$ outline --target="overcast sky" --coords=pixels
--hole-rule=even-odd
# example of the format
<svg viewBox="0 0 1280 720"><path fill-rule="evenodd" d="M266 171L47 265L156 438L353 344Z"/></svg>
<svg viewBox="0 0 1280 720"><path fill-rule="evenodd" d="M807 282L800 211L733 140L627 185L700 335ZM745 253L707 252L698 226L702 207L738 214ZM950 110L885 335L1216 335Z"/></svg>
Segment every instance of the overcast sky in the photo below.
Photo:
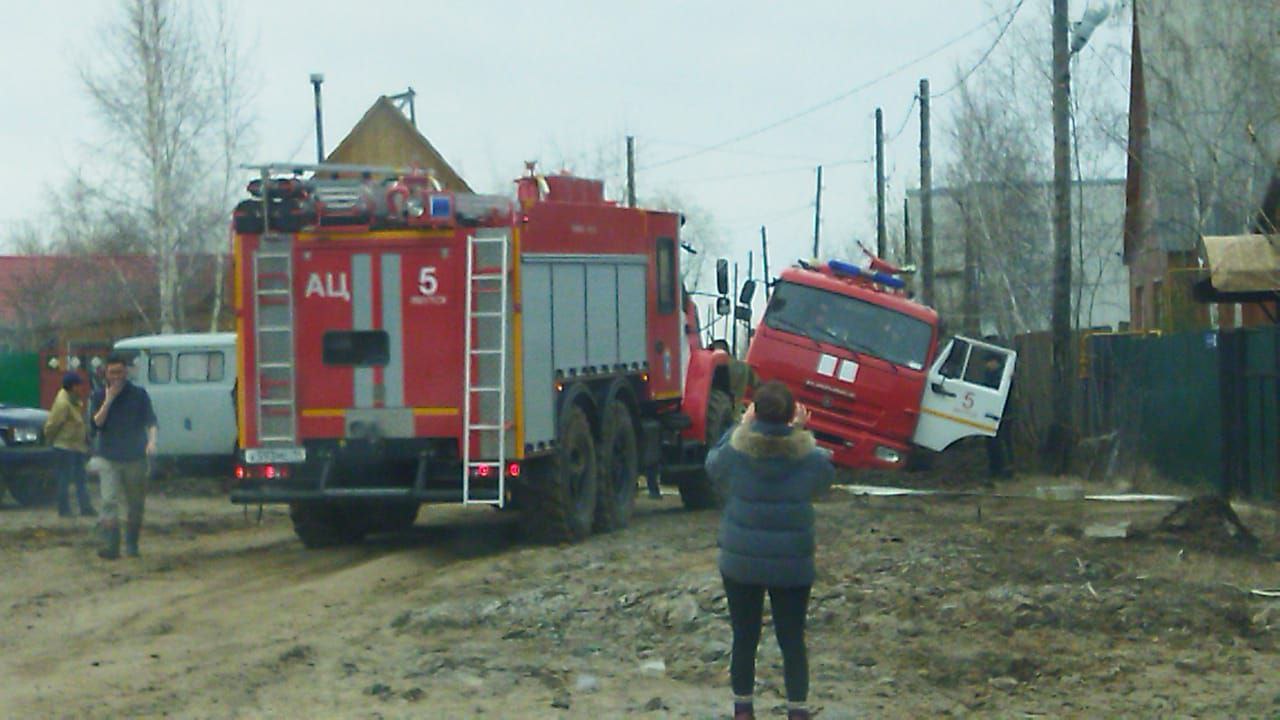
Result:
<svg viewBox="0 0 1280 720"><path fill-rule="evenodd" d="M507 192L526 159L538 159L549 172L567 160L582 174L607 172L620 183L625 135L637 137L639 195L673 194L708 211L745 269L746 251L759 248L759 226L768 225L774 267L809 253L813 232L814 166L824 164L823 247L843 246L854 235L874 243L873 109L883 106L888 146L889 204L899 208L905 189L918 183L918 124L911 106L919 78L930 77L936 92L988 49L1014 0L673 1L609 2L605 0L348 2L231 1L243 41L255 63L257 147L249 161L282 160L313 161L315 150L310 72L323 72L326 149L333 148L378 96L416 88L418 127L478 191ZM3 166L0 176L0 238L15 222L37 219L50 194L93 152L99 133L76 68L93 64L98 32L117 6L113 1L10 2L0 34ZM1047 22L1046 0L1028 0L1018 22ZM955 95L933 101L935 142Z"/></svg>

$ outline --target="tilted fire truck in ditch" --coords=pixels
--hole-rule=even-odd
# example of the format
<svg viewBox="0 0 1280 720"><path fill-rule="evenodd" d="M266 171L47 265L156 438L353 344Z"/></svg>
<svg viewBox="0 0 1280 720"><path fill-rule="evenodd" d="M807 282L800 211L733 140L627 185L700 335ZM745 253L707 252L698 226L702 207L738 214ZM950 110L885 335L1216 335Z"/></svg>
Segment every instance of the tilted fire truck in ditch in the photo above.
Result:
<svg viewBox="0 0 1280 720"><path fill-rule="evenodd" d="M424 501L514 506L536 538L569 542L627 525L641 472L678 485L687 507L714 506L717 496L701 467L706 447L730 425L733 400L729 394L726 353L701 348L695 310L679 285L680 215L625 207L604 199L602 182L565 175L518 178L515 199L444 191L428 176L378 167L264 165L235 214L234 248L237 314L239 455L231 497L237 504L288 503L296 532L307 546L356 541L368 533L410 526Z"/></svg>
<svg viewBox="0 0 1280 720"><path fill-rule="evenodd" d="M1013 377L1016 352L958 335L942 347L937 311L907 297L899 268L874 256L866 267L832 259L826 263L803 263L781 272L750 346L746 361L762 379L783 381L812 412L809 427L820 445L832 450L834 463L843 467L903 469L915 446L939 452L965 436L995 436L999 426Z"/></svg>

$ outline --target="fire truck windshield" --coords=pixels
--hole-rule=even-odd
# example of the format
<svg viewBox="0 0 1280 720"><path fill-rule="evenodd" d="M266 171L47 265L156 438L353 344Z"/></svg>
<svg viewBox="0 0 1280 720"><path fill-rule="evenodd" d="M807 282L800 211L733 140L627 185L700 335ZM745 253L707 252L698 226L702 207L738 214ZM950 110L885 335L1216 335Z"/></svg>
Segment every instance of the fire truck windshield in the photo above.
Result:
<svg viewBox="0 0 1280 720"><path fill-rule="evenodd" d="M782 332L804 335L812 339L836 345L854 352L868 354L917 371L924 368L932 332L928 323L896 311L860 299L794 283L779 282L771 298L763 322L769 327Z"/></svg>

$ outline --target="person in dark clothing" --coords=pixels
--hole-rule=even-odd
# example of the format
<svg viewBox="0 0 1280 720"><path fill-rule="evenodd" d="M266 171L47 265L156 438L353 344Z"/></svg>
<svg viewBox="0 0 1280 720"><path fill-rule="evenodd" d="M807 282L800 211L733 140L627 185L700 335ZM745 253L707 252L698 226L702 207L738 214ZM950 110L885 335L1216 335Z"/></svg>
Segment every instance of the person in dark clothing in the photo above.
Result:
<svg viewBox="0 0 1280 720"><path fill-rule="evenodd" d="M995 436L985 438L989 473L992 478L1012 478L1008 428L1011 424L1006 412ZM1005 360L1003 356L993 352L988 355L983 366L983 385L993 389L999 389L1003 377Z"/></svg>
<svg viewBox="0 0 1280 720"><path fill-rule="evenodd" d="M714 481L726 485L728 499L719 524L719 566L728 602L733 633L731 672L735 720L754 719L753 700L756 652L761 633L764 595L769 594L776 636L783 656L789 719L807 719L808 669L804 632L809 597L816 573L813 497L829 488L834 475L828 452L817 447L811 433L804 429L810 413L777 381L761 384L739 424L729 430L708 454L705 468Z"/></svg>
<svg viewBox="0 0 1280 720"><path fill-rule="evenodd" d="M126 554L131 557L139 556L138 546L144 510L147 476L147 459L156 453L157 420L148 394L144 389L132 384L127 378L127 361L123 355L113 353L106 358L106 385L93 394L90 406L90 414L95 437L94 455L89 464L100 476L102 503L99 530L101 545L97 554L104 559L117 559L120 552L120 519L122 498L125 505L126 524L125 531Z"/></svg>

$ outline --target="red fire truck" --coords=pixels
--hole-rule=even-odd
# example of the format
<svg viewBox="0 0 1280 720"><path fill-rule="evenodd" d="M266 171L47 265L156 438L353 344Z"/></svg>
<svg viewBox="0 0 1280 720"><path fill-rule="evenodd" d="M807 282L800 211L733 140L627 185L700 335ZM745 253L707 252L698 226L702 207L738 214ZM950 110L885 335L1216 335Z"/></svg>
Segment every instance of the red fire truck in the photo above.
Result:
<svg viewBox="0 0 1280 720"><path fill-rule="evenodd" d="M963 436L996 435L1012 379L1017 354L1007 349L958 336L940 348L938 313L906 296L900 269L873 256L866 267L833 259L826 263L804 262L781 273L751 343L746 361L762 379L783 381L812 411L810 427L820 445L831 449L835 464L853 468L903 468L914 445L940 452Z"/></svg>
<svg viewBox="0 0 1280 720"><path fill-rule="evenodd" d="M230 499L240 504L288 503L296 532L308 547L356 541L368 533L412 525L421 503L444 502L516 507L534 537L569 542L628 524L640 473L677 485L688 507L711 507L718 497L701 467L706 447L729 426L732 410L725 353L701 348L695 311L679 285L680 215L625 207L604 199L602 182L570 176L528 174L516 181L516 199L444 191L427 175L385 168L267 165L236 210L234 242L237 326L239 455Z"/></svg>

